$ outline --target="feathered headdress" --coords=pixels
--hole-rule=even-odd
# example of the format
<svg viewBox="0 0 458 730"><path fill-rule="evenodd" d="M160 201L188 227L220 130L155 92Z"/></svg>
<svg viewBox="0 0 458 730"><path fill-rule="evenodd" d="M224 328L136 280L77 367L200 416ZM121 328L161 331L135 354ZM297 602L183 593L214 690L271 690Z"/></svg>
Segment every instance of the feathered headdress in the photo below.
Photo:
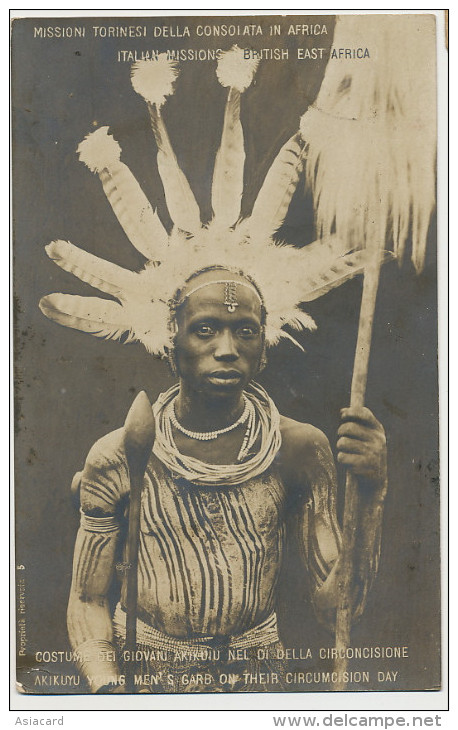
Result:
<svg viewBox="0 0 458 730"><path fill-rule="evenodd" d="M245 158L243 133L240 117L240 95L252 83L258 61L244 59L242 50L235 46L219 58L216 78L228 91L221 141L216 157L211 194L213 218L208 225L202 225L198 206L188 182L176 159L160 109L173 90L178 71L175 62L168 60L166 54L134 64L131 75L133 88L146 100L157 148L157 162L167 206L175 227L169 235L129 169L121 160L121 148L104 126L88 136L78 147L79 157L90 170L98 174L113 210L130 241L148 259L142 271L136 272L124 269L88 253L65 241L54 241L46 247L47 254L58 265L112 298L83 297L56 293L45 297L39 302L42 312L57 323L107 339L120 339L124 342L141 341L150 353L163 355L173 343L170 303L183 284L196 272L209 267L219 267L244 273L256 283L263 296L266 309L266 343L273 346L284 336L294 340L284 327L315 329L314 321L298 305L320 296L361 271L365 266L366 252L352 250L337 237L330 235L300 249L277 242L274 237L284 220L305 161L306 144L300 130L284 144L273 163L259 192L250 217L240 220Z"/></svg>

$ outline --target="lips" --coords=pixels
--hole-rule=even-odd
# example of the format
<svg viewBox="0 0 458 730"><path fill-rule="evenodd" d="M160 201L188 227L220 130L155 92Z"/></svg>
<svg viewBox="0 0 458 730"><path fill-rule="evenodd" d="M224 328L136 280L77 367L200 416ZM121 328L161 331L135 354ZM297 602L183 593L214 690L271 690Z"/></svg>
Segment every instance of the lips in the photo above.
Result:
<svg viewBox="0 0 458 730"><path fill-rule="evenodd" d="M228 370L217 370L212 372L208 377L209 381L214 384L219 385L226 385L224 386L237 385L242 378L242 374L238 370L230 369Z"/></svg>

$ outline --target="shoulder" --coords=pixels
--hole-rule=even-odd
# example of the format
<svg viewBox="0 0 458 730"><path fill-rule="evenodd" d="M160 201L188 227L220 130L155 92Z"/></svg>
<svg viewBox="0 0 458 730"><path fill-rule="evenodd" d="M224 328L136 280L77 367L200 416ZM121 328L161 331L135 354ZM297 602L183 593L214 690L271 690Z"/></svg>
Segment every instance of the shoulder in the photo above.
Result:
<svg viewBox="0 0 458 730"><path fill-rule="evenodd" d="M123 497L128 493L129 484L127 466L124 449L124 429L121 428L106 435L96 441L90 450L86 459L81 481L81 507L84 512L89 514L108 514L113 513Z"/></svg>
<svg viewBox="0 0 458 730"><path fill-rule="evenodd" d="M303 451L304 449L308 452L317 449L324 449L329 448L329 442L326 436L321 430L310 424L297 421L293 419L282 416L280 418L280 428L282 439L282 446L292 451Z"/></svg>
<svg viewBox="0 0 458 730"><path fill-rule="evenodd" d="M105 435L96 441L91 448L86 459L86 467L101 468L123 461L125 459L124 448L124 428L120 428Z"/></svg>
<svg viewBox="0 0 458 730"><path fill-rule="evenodd" d="M311 424L299 422L281 415L280 424L282 443L280 451L280 466L287 481L300 482L315 480L318 473L324 469L329 470L334 468L334 460L328 439L322 431Z"/></svg>

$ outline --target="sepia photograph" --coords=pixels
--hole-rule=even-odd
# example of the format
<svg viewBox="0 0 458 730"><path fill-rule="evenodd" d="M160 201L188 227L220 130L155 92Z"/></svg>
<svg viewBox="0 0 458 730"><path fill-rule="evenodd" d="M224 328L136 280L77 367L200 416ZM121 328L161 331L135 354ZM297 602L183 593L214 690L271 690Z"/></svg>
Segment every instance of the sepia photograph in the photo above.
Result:
<svg viewBox="0 0 458 730"><path fill-rule="evenodd" d="M25 17L12 20L12 217L14 278L16 695L375 693L442 690L436 193L437 189L437 21L435 14L187 15L165 17Z"/></svg>

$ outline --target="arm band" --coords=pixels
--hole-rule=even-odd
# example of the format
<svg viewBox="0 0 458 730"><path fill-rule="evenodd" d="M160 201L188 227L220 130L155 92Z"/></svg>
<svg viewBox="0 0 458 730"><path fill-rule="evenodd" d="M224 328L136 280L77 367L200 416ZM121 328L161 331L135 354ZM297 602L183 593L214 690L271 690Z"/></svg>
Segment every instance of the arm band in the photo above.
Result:
<svg viewBox="0 0 458 730"><path fill-rule="evenodd" d="M77 647L75 652L78 656L77 665L79 671L85 677L89 684L91 692L96 693L102 688L107 687L115 687L124 684L124 677L120 674L116 658L114 646L107 640L90 639Z"/></svg>
<svg viewBox="0 0 458 730"><path fill-rule="evenodd" d="M102 533L106 533L115 531L119 529L119 522L116 516L112 515L105 517L95 517L87 515L80 509L81 517L81 527L89 532Z"/></svg>

